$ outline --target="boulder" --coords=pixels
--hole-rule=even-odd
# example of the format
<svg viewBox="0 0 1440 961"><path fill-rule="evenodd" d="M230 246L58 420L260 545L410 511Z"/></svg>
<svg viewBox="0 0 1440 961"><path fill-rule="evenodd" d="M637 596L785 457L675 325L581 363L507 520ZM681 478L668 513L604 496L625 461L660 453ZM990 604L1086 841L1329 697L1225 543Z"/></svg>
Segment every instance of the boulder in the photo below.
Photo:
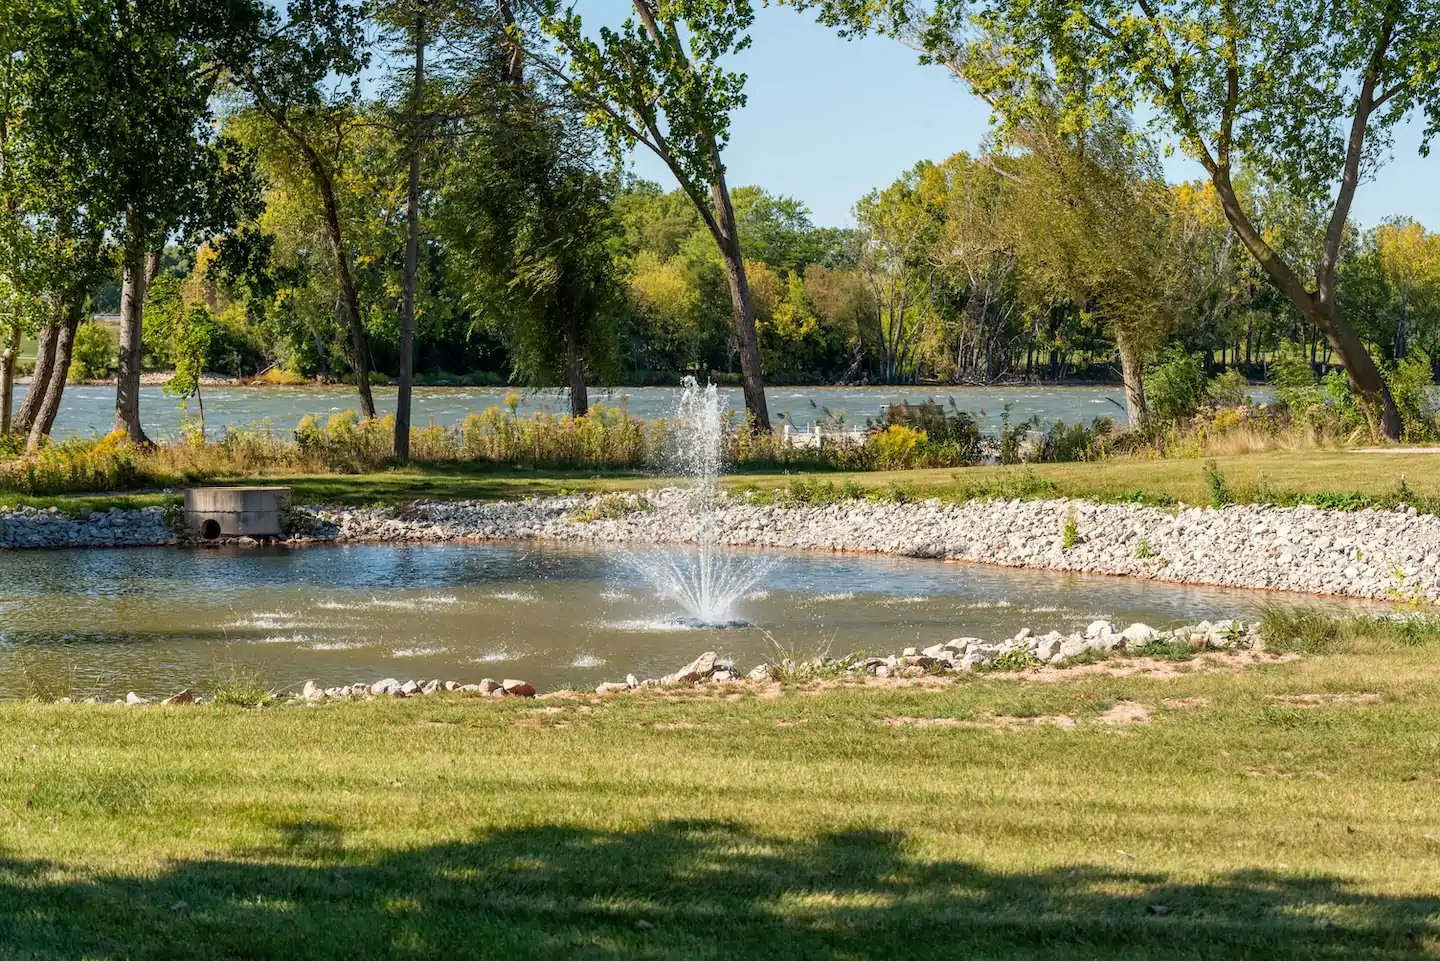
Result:
<svg viewBox="0 0 1440 961"><path fill-rule="evenodd" d="M630 688L635 688L639 687L639 681L634 674L628 674L626 678L626 685Z"/></svg>
<svg viewBox="0 0 1440 961"><path fill-rule="evenodd" d="M482 678L478 685L468 685L467 687L473 687L482 694L489 695L499 692L503 692L503 687L501 683L491 678Z"/></svg>
<svg viewBox="0 0 1440 961"><path fill-rule="evenodd" d="M144 705L149 703L149 699L139 696L133 691L128 693L123 703L127 706L131 706Z"/></svg>
<svg viewBox="0 0 1440 961"><path fill-rule="evenodd" d="M1159 636L1159 632L1145 623L1132 623L1120 633L1129 644L1144 644L1154 640Z"/></svg>
<svg viewBox="0 0 1440 961"><path fill-rule="evenodd" d="M747 678L752 681L763 682L772 680L774 676L774 669L769 663L762 663L754 668L748 673Z"/></svg>
<svg viewBox="0 0 1440 961"><path fill-rule="evenodd" d="M327 695L325 690L320 687L314 680L307 680L304 685L301 694L301 698L308 702L316 702L325 700Z"/></svg>
<svg viewBox="0 0 1440 961"><path fill-rule="evenodd" d="M1038 659L1046 663L1059 655L1062 647L1062 640L1057 637L1047 637L1040 640L1035 652Z"/></svg>
<svg viewBox="0 0 1440 961"><path fill-rule="evenodd" d="M504 694L512 696L527 697L534 697L537 692L534 686L522 680L510 679L506 679L501 682L501 688Z"/></svg>
<svg viewBox="0 0 1440 961"><path fill-rule="evenodd" d="M418 695L423 691L421 687L415 680L406 680L400 687L396 695L407 697Z"/></svg>
<svg viewBox="0 0 1440 961"><path fill-rule="evenodd" d="M1114 633L1113 627L1108 621L1102 620L1097 620L1090 623L1086 628L1084 634L1085 638L1092 639L1099 637L1104 634Z"/></svg>
<svg viewBox="0 0 1440 961"><path fill-rule="evenodd" d="M421 688L421 693L427 695L432 694L441 689L442 682L437 679L433 679L425 683Z"/></svg>
<svg viewBox="0 0 1440 961"><path fill-rule="evenodd" d="M715 669L717 656L715 652L705 652L684 668L662 679L666 684L693 684L709 676Z"/></svg>
<svg viewBox="0 0 1440 961"><path fill-rule="evenodd" d="M630 685L620 682L604 682L596 687L596 694L601 695L606 695L623 692L630 690Z"/></svg>
<svg viewBox="0 0 1440 961"><path fill-rule="evenodd" d="M370 686L369 693L376 696L385 696L392 695L399 691L401 684L396 678L387 678L376 682Z"/></svg>

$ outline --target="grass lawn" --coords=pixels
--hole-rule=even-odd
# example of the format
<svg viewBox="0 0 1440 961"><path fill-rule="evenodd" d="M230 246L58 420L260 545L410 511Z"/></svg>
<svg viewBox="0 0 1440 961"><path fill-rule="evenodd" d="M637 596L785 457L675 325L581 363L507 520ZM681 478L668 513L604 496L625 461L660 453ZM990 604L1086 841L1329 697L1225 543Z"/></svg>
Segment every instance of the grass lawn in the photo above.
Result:
<svg viewBox="0 0 1440 961"><path fill-rule="evenodd" d="M1351 651L1225 674L1188 671L1172 678L1095 675L1042 684L984 675L946 687L808 691L725 700L659 696L505 703L432 699L265 709L0 706L0 958L309 958L988 959L1403 959L1440 957L1440 645L1358 640ZM1099 717L1121 700L1150 710L1150 721L1111 726ZM1074 727L1026 722L1065 716Z"/></svg>
<svg viewBox="0 0 1440 961"><path fill-rule="evenodd" d="M794 474L786 473L736 473L727 478L728 487L784 488L798 478L881 489L904 485L918 495L962 499L978 496L1070 496L1206 504L1210 497L1204 474L1204 459L1133 460L1119 459L1102 462L883 472ZM540 471L454 465L394 469L378 473L236 478L235 483L276 483L293 487L297 504L323 503L356 506L405 503L418 499L503 499L571 492L598 492L643 489L666 481L661 476L631 472L599 476L592 472ZM1278 491L1300 494L1357 495L1359 499L1393 497L1402 479L1414 493L1433 502L1440 501L1440 454L1372 454L1342 451L1276 452L1213 458L1227 481L1242 496L1265 484ZM0 493L0 505L58 506L68 510L177 503L177 495L144 493L134 494L31 496Z"/></svg>

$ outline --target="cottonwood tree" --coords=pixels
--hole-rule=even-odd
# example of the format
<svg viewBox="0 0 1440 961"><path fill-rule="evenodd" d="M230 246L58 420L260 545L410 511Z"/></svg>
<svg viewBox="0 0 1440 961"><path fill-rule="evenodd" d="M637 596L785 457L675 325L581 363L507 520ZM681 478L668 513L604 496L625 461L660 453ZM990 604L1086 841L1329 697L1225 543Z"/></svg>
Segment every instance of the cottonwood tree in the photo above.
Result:
<svg viewBox="0 0 1440 961"><path fill-rule="evenodd" d="M39 150L39 165L55 178L73 181L87 209L113 218L122 253L121 323L115 427L137 443L147 440L140 423L141 317L146 288L158 268L158 253L168 236L204 234L225 229L236 220L238 205L258 202L258 193L249 187L244 158L214 132L211 105L224 64L243 58L254 45L264 9L258 0L212 0L199 4L175 0L79 0L52 6L38 22L37 40L29 54L46 82L36 87L25 116Z"/></svg>
<svg viewBox="0 0 1440 961"><path fill-rule="evenodd" d="M592 38L576 9L553 0L530 0L547 34L555 40L564 64L548 66L562 75L618 151L642 145L664 162L699 213L721 256L729 292L747 410L756 429L770 431L755 316L738 226L721 152L728 142L730 113L744 104L744 76L723 67L722 60L747 48L754 14L750 0L632 0L634 13L617 28L602 25Z"/></svg>
<svg viewBox="0 0 1440 961"><path fill-rule="evenodd" d="M492 26L492 37L465 79L474 94L484 88L490 111L477 111L464 122L464 131L446 151L451 157L435 221L447 250L447 269L477 321L498 333L509 347L515 374L532 386L568 385L572 417L583 417L589 409L586 371L605 370L614 364L614 326L621 302L622 284L609 246L618 229L613 212L613 180L594 170L598 144L564 90L538 76L526 77L524 41L513 12L502 6L507 16Z"/></svg>
<svg viewBox="0 0 1440 961"><path fill-rule="evenodd" d="M1424 116L1426 145L1440 126L1440 92L1436 64L1440 54L1440 6L1433 0L1347 0L1322 5L1297 0L940 0L926 7L907 0L826 0L822 16L849 29L878 29L911 40L932 60L945 63L997 106L1006 123L1024 117L1032 104L1032 87L1016 78L1047 69L1066 82L1065 115L1076 119L1097 109L1128 111L1144 106L1157 126L1203 166L1220 199L1226 219L1247 251L1299 312L1323 334L1340 359L1377 432L1395 440L1402 434L1401 418L1369 350L1337 306L1336 279L1352 204L1361 181L1375 176L1388 151L1392 129L1410 115ZM1234 181L1240 160L1329 207L1318 269L1311 275L1286 259L1267 241Z"/></svg>
<svg viewBox="0 0 1440 961"><path fill-rule="evenodd" d="M363 415L374 418L376 410L370 383L370 354L353 265L357 252L350 238L340 196L357 127L364 123L358 78L370 62L365 45L364 10L345 0L294 0L283 17L276 11L268 12L256 57L243 56L230 66L231 78L244 97L231 107L241 114L252 112L267 122L304 169L320 203L341 313L349 333L349 363L354 372Z"/></svg>

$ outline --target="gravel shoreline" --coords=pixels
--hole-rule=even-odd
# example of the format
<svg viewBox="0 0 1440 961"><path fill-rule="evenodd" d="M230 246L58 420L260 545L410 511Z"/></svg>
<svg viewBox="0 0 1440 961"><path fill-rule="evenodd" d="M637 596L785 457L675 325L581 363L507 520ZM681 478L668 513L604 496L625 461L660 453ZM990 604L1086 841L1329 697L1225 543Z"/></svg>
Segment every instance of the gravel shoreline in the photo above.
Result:
<svg viewBox="0 0 1440 961"><path fill-rule="evenodd" d="M1440 517L1406 509L1345 512L1309 507L1240 506L1170 510L1131 504L1101 504L1084 500L974 501L969 503L849 501L821 506L786 506L756 503L741 495L724 498L715 516L719 543L733 546L820 551L849 551L988 563L1005 566L1149 578L1169 582L1376 599L1440 601ZM530 539L598 543L686 543L695 540L696 522L684 508L690 491L669 489L638 494L542 498L518 502L419 502L407 508L297 508L289 543L410 543ZM159 508L101 513L80 521L56 512L22 508L0 512L0 549L154 546L183 543L171 529L172 516Z"/></svg>

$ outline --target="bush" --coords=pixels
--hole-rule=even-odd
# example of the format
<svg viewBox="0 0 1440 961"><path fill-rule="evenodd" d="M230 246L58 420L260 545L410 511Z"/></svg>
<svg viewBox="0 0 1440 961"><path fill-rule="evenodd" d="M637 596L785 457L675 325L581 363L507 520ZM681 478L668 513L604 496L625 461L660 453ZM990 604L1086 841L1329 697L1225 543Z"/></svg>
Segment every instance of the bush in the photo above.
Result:
<svg viewBox="0 0 1440 961"><path fill-rule="evenodd" d="M871 435L866 442L867 451L873 464L881 470L899 470L909 468L917 459L917 450L927 441L927 433L897 423Z"/></svg>
<svg viewBox="0 0 1440 961"><path fill-rule="evenodd" d="M79 325L74 336L72 357L69 378L73 384L107 377L115 371L118 361L118 345L107 329L93 322L87 322Z"/></svg>
<svg viewBox="0 0 1440 961"><path fill-rule="evenodd" d="M1440 433L1433 390L1434 381L1430 364L1418 358L1408 358L1381 369L1404 425L1404 439L1408 441L1434 441Z"/></svg>
<svg viewBox="0 0 1440 961"><path fill-rule="evenodd" d="M1232 368L1210 379L1206 386L1206 397L1210 404L1221 407L1232 407L1247 406L1251 403L1248 394L1249 382L1239 370Z"/></svg>
<svg viewBox="0 0 1440 961"><path fill-rule="evenodd" d="M1190 354L1178 345L1173 345L1166 350L1159 363L1151 367L1146 376L1146 397L1152 416L1160 424L1174 423L1191 418L1206 397L1206 381L1203 362L1199 356Z"/></svg>

